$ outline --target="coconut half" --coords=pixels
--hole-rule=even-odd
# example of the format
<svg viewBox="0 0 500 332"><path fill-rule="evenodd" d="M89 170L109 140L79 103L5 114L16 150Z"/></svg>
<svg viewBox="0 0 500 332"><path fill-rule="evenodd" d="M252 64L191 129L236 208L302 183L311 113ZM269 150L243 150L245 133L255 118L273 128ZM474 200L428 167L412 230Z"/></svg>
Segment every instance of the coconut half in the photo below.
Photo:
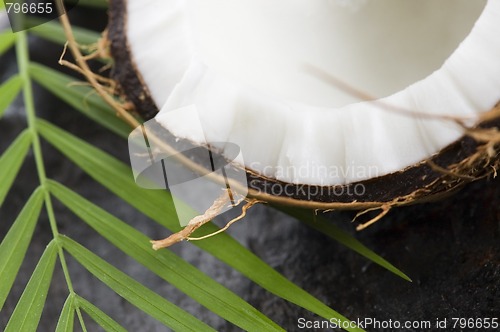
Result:
<svg viewBox="0 0 500 332"><path fill-rule="evenodd" d="M500 98L500 1L466 0L273 0L111 0L110 5L109 37L115 64L114 75L124 93L144 119L155 118L168 135L197 146L210 141L212 150L224 155L226 143L239 145L245 161L245 165L233 165L246 170L251 195L270 201L320 208L361 208L391 203L404 204L441 195L466 182L493 172L498 162L496 144L493 149L464 134L468 127L496 126L495 121L478 125L481 115L493 109ZM311 75L310 66L320 69L342 83L332 84ZM203 138L190 127L199 120L191 118L193 112L178 112L185 108L194 109L203 127ZM344 85L374 96L373 100L361 100Z"/></svg>

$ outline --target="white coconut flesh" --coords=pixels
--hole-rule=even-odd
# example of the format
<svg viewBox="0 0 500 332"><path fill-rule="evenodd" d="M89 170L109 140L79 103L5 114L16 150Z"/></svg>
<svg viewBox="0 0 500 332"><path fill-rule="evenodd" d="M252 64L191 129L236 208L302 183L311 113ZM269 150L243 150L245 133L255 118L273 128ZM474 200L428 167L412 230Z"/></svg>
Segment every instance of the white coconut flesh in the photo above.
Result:
<svg viewBox="0 0 500 332"><path fill-rule="evenodd" d="M473 125L479 114L491 110L500 99L500 1L494 0L233 0L127 0L127 36L133 60L160 111L155 119L174 135L195 142L232 142L240 147L247 168L265 176L292 183L323 185L347 184L395 172L425 160L463 136L462 129L451 121L421 114L448 115L470 119ZM360 100L339 87L318 79L304 69L307 64L320 68L343 82L379 99L375 102ZM197 110L203 126L203 135L191 129L193 112L181 110ZM379 106L381 102L407 111L395 112Z"/></svg>

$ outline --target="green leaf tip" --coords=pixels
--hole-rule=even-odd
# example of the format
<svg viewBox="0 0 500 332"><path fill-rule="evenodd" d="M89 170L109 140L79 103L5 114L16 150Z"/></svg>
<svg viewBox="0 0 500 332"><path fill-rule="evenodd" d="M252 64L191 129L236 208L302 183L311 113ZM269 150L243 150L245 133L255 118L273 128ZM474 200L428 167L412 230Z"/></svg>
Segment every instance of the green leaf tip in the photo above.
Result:
<svg viewBox="0 0 500 332"><path fill-rule="evenodd" d="M35 269L6 327L5 332L32 331L36 331L40 319L52 278L57 255L58 248L56 243L53 239L46 248Z"/></svg>
<svg viewBox="0 0 500 332"><path fill-rule="evenodd" d="M23 81L19 75L15 75L0 86L0 118L2 117L5 111L8 107L14 100L21 90Z"/></svg>
<svg viewBox="0 0 500 332"><path fill-rule="evenodd" d="M55 331L58 332L73 332L74 323L75 311L74 302L75 298L73 294L70 294L67 298L63 306Z"/></svg>
<svg viewBox="0 0 500 332"><path fill-rule="evenodd" d="M7 51L14 45L16 39L16 35L13 32L9 31L5 31L1 33L0 34L0 55L4 54ZM0 1L0 3L4 4L3 3L3 1Z"/></svg>
<svg viewBox="0 0 500 332"><path fill-rule="evenodd" d="M328 236L341 244L357 253L401 278L412 283L412 280L407 275L392 264L368 248L358 240L348 233L342 230L324 218L316 215L313 221L309 210L298 209L294 208L283 208L281 207L278 209L300 220L310 227Z"/></svg>
<svg viewBox="0 0 500 332"><path fill-rule="evenodd" d="M34 231L43 203L44 193L42 189L38 188L32 195L17 218L0 245L0 311L1 311L23 261Z"/></svg>
<svg viewBox="0 0 500 332"><path fill-rule="evenodd" d="M13 183L27 154L32 142L32 135L29 130L25 130L20 134L0 158L0 175L0 206L1 206Z"/></svg>

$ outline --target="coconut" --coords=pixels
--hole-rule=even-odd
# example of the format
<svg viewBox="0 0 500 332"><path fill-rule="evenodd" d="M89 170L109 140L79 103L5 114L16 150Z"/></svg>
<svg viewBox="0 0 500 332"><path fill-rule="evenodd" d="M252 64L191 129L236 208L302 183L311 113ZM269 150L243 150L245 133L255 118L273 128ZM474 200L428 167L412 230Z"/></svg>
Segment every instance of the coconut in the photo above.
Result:
<svg viewBox="0 0 500 332"><path fill-rule="evenodd" d="M115 62L113 75L124 97L133 103L135 112L145 119L156 121L164 132L156 134L167 142L180 142L197 147L202 146L225 157L225 143L237 144L244 155L244 164L233 163L232 167L246 172L249 196L263 201L319 209L382 209L383 215L393 206L426 201L444 196L468 182L496 173L498 162L497 104L500 99L500 1L435 0L293 0L236 0L111 0L108 33L111 53ZM194 135L191 126L197 119L202 122L204 138ZM185 108L195 109L198 119L191 118L193 112L178 112ZM185 161L196 169L196 159Z"/></svg>

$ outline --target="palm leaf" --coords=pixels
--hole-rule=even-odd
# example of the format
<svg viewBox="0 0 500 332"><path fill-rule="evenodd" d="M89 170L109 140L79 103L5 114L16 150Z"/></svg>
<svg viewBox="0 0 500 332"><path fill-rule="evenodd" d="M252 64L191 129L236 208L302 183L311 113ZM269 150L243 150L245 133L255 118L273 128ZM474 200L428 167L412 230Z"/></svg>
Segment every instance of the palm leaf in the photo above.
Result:
<svg viewBox="0 0 500 332"><path fill-rule="evenodd" d="M40 37L58 44L64 45L66 42L66 37L62 25L55 21L51 21L36 26L30 29L30 32ZM75 27L74 26L73 31L74 35L77 42L82 45L90 45L96 43L99 38L100 38L100 34L93 31L81 28ZM34 23L37 22L33 19L29 19ZM39 24L42 21L38 20Z"/></svg>
<svg viewBox="0 0 500 332"><path fill-rule="evenodd" d="M15 99L22 87L22 80L19 75L15 75L0 86L0 118L2 117L4 112L14 99Z"/></svg>
<svg viewBox="0 0 500 332"><path fill-rule="evenodd" d="M7 31L0 33L0 56L13 46L16 38L14 34L10 31ZM0 2L0 3L4 4L1 2Z"/></svg>
<svg viewBox="0 0 500 332"><path fill-rule="evenodd" d="M0 285L0 311L1 311L21 265L26 254L27 249L32 237L35 226L41 210L43 199L43 189L39 188L32 195L5 237L0 245L0 280L2 281Z"/></svg>
<svg viewBox="0 0 500 332"><path fill-rule="evenodd" d="M91 87L87 86L84 82L80 82L69 76L60 73L47 67L37 64L31 64L29 68L31 77L42 86L93 120L119 135L123 137L127 137L130 131L130 127L118 119L115 113L110 106L103 101L95 92Z"/></svg>
<svg viewBox="0 0 500 332"><path fill-rule="evenodd" d="M74 302L74 295L70 294L66 300L63 306L56 328L56 332L73 332L74 322L75 311Z"/></svg>
<svg viewBox="0 0 500 332"><path fill-rule="evenodd" d="M46 248L31 277L6 327L5 332L15 332L24 331L22 332L36 331L46 299L48 291L51 281L57 255L57 246L54 240Z"/></svg>
<svg viewBox="0 0 500 332"><path fill-rule="evenodd" d="M18 137L4 153L0 158L0 175L0 207L11 187L14 180L17 175L30 146L32 138L31 131L26 130L18 136Z"/></svg>
<svg viewBox="0 0 500 332"><path fill-rule="evenodd" d="M405 280L411 282L411 280L408 276L386 260L378 255L347 233L336 226L330 223L324 218L320 216L314 216L314 220L312 220L310 211L285 207L287 208L280 207L281 210L289 214L294 216L312 228L317 230L323 233L352 250L363 256Z"/></svg>

